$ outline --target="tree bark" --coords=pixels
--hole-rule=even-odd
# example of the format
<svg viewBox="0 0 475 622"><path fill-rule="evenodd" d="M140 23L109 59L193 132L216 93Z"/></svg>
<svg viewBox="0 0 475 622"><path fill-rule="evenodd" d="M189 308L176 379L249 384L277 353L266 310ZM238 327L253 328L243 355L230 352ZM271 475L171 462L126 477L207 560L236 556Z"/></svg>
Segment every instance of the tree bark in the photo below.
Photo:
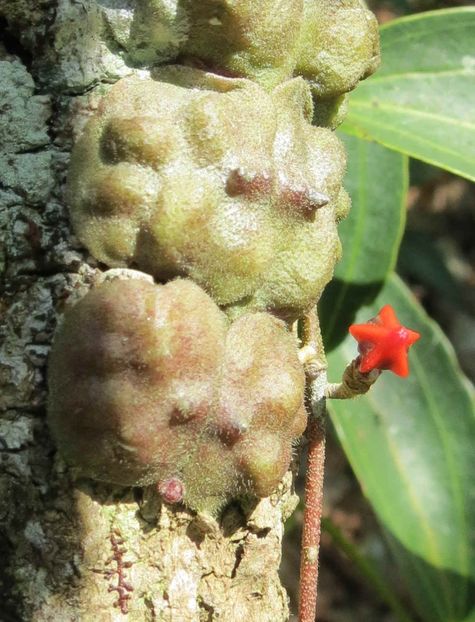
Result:
<svg viewBox="0 0 475 622"><path fill-rule="evenodd" d="M124 0L0 0L0 27L5 26L0 48L0 207L0 271L1 287L0 310L0 589L2 593L1 621L184 621L240 621L278 622L288 619L287 597L278 577L283 523L297 505L289 472L273 497L248 505L235 503L218 519L162 505L153 489L115 489L89 481L74 481L55 450L46 422L46 362L55 327L67 303L85 294L103 270L76 241L70 229L63 193L71 145L109 85L134 71L122 58L123 37L129 26L135 2Z"/></svg>

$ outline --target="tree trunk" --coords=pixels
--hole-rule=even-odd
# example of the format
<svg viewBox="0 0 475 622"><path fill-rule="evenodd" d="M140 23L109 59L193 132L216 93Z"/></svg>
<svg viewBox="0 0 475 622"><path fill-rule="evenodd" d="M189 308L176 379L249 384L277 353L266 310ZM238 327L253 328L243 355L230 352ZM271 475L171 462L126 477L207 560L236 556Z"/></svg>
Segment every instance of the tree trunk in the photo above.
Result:
<svg viewBox="0 0 475 622"><path fill-rule="evenodd" d="M80 247L71 232L63 194L71 145L109 85L133 71L122 59L122 37L130 22L135 2L127 0L0 0L0 28L4 27L0 49L0 240L0 274L2 294L0 300L0 523L0 581L2 594L1 621L82 621L142 620L279 622L288 619L287 598L278 578L283 522L296 506L289 472L275 495L253 506L231 505L218 520L162 505L153 489L115 489L88 481L71 481L68 470L57 455L46 424L46 362L56 323L67 301L84 294L103 269Z"/></svg>

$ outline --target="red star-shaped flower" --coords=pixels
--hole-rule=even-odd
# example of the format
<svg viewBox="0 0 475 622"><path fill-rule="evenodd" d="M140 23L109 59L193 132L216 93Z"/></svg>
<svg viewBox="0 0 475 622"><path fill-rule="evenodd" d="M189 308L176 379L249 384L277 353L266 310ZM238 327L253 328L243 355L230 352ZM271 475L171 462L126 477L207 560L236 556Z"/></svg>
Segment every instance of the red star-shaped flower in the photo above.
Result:
<svg viewBox="0 0 475 622"><path fill-rule="evenodd" d="M420 334L401 325L391 305L385 305L380 311L376 317L363 324L354 324L350 326L349 332L358 342L358 347L360 355L359 372L367 373L374 369L388 369L400 376L405 377L409 374L408 361L408 349L420 338Z"/></svg>

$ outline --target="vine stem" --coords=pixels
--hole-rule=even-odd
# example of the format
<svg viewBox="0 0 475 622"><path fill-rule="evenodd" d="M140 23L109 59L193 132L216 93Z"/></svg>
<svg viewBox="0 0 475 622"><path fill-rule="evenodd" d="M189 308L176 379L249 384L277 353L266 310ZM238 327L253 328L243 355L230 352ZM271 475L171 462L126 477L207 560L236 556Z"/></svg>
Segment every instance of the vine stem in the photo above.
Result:
<svg viewBox="0 0 475 622"><path fill-rule="evenodd" d="M327 384L326 364L318 318L314 309L303 319L303 346L302 350L305 354L304 362L309 388L310 413L306 433L308 441L308 453L305 492L305 503L301 551L299 598L299 622L314 622L316 617L318 570L318 565L323 497L324 466L325 454L325 418L326 414L325 393Z"/></svg>
<svg viewBox="0 0 475 622"><path fill-rule="evenodd" d="M327 384L325 391L326 398L337 399L351 399L360 395L367 393L382 373L380 369L374 369L366 374L359 371L360 357L355 357L345 369L342 378L342 382L338 383L333 383Z"/></svg>

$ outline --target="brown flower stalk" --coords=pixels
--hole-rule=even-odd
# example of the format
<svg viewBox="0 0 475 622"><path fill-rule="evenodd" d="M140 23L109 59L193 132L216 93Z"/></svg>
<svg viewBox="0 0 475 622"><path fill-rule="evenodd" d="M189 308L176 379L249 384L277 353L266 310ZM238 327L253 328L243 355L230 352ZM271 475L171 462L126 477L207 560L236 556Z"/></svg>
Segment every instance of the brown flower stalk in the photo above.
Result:
<svg viewBox="0 0 475 622"><path fill-rule="evenodd" d="M308 451L305 493L305 504L301 552L299 604L299 622L314 622L316 614L318 567L321 522L323 503L323 490L325 447L325 391L327 382L326 363L317 315L313 310L303 319L303 338L305 357L304 361L309 389L310 412L306 434L308 442Z"/></svg>

